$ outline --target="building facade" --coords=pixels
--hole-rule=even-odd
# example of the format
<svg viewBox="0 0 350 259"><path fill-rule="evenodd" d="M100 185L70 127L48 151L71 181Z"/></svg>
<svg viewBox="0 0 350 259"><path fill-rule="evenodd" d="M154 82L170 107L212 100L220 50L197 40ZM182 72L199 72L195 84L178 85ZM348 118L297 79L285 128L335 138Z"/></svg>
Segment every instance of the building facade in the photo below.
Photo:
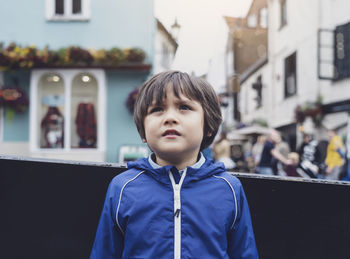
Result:
<svg viewBox="0 0 350 259"><path fill-rule="evenodd" d="M280 130L294 150L300 137L299 126L306 126L313 131L317 138L324 138L326 129L333 129L345 132L348 118L347 109L344 105L350 100L350 88L349 66L350 62L349 47L349 27L350 15L345 12L350 6L349 1L313 0L308 1L294 0L268 0L267 5L267 43L268 49L265 61L259 60L239 74L240 87L238 105L242 122L247 123L260 119L266 121L270 127ZM305 116L300 120L299 115Z"/></svg>
<svg viewBox="0 0 350 259"><path fill-rule="evenodd" d="M167 70L171 69L172 64L178 47L178 44L176 40L172 34L167 30L160 20L156 19L157 25L157 30L155 42L155 48L154 67L153 72L154 74Z"/></svg>
<svg viewBox="0 0 350 259"><path fill-rule="evenodd" d="M143 146L134 124L130 106L134 99L133 91L150 75L154 57L154 39L156 24L153 13L153 0L131 1L50 0L42 1L37 0L28 2L18 1L4 2L0 11L0 36L2 59L0 57L0 81L3 93L11 93L11 89L18 89L28 96L29 104L27 109L21 113L2 102L0 120L0 153L7 154L75 160L118 162L120 150L125 146Z"/></svg>

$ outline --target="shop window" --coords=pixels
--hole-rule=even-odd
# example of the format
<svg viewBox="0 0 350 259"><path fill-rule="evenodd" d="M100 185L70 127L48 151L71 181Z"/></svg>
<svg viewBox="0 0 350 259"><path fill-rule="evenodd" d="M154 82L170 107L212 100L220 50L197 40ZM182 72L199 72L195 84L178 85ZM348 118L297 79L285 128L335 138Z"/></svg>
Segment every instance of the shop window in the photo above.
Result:
<svg viewBox="0 0 350 259"><path fill-rule="evenodd" d="M104 129L105 114L106 114L104 103L105 95L105 73L101 70L89 70L85 72L77 70L63 70L51 71L34 70L32 73L31 88L31 106L30 113L31 131L30 136L31 150L40 152L40 150L67 151L86 149L103 151L105 147L105 137L102 133Z"/></svg>
<svg viewBox="0 0 350 259"><path fill-rule="evenodd" d="M64 148L64 127L65 93L64 82L61 76L57 74L53 73L49 73L42 76L39 82L38 87L38 91L39 103L37 111L38 112L37 117L39 118L38 123L38 139L40 148L53 148L60 149Z"/></svg>
<svg viewBox="0 0 350 259"><path fill-rule="evenodd" d="M90 0L46 0L46 15L48 20L84 20L89 19L90 13Z"/></svg>
<svg viewBox="0 0 350 259"><path fill-rule="evenodd" d="M97 140L97 119L96 117L98 113L97 106L98 108L98 100L97 96L98 92L97 80L90 74L83 73L76 76L75 77L72 82L71 114L71 121L70 125L71 131L71 148L96 148Z"/></svg>
<svg viewBox="0 0 350 259"><path fill-rule="evenodd" d="M297 83L296 64L296 53L293 53L293 54L287 57L284 62L284 70L285 74L284 81L284 88L285 98L295 95L297 92Z"/></svg>

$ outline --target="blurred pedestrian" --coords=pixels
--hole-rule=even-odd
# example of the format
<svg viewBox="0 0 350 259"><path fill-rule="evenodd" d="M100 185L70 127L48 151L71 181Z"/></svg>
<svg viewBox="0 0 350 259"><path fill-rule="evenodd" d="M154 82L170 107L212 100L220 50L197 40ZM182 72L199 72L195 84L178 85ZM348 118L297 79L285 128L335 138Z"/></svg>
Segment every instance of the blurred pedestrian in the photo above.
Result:
<svg viewBox="0 0 350 259"><path fill-rule="evenodd" d="M350 181L350 112L349 115L348 124L347 128L346 143L346 175L344 179L342 180Z"/></svg>
<svg viewBox="0 0 350 259"><path fill-rule="evenodd" d="M277 144L281 141L281 137L279 132L275 130L272 130L269 135L268 138L265 143L264 146L259 164L256 168L256 173L261 174L272 175L274 174L273 165L273 158L274 158L281 162L285 165L287 165L291 164L291 161L289 160L280 153L277 148Z"/></svg>
<svg viewBox="0 0 350 259"><path fill-rule="evenodd" d="M220 136L219 140L214 143L213 149L215 161L222 162L225 166L227 170L231 170L236 167L235 166L235 162L232 160L231 155L231 146L229 141L227 137L226 131L222 131L220 135Z"/></svg>
<svg viewBox="0 0 350 259"><path fill-rule="evenodd" d="M339 176L341 172L342 166L344 162L344 159L342 158L342 154L345 153L343 149L343 144L341 139L339 135L333 130L328 130L327 134L329 138L329 143L327 149L327 154L325 162L326 166L327 165L325 178L331 180L339 180Z"/></svg>
<svg viewBox="0 0 350 259"><path fill-rule="evenodd" d="M297 169L299 162L299 154L295 152L291 152L288 154L288 158L291 162L291 164L285 166L285 170L284 170L287 176L295 177L299 177L300 176L297 170Z"/></svg>
<svg viewBox="0 0 350 259"><path fill-rule="evenodd" d="M283 136L282 138L281 136L281 140L277 145L277 149L282 156L286 158L287 158L290 152L290 148L288 143ZM274 158L273 161L273 166L274 172L278 174L279 175L286 175L285 168L284 164L280 161L278 159Z"/></svg>
<svg viewBox="0 0 350 259"><path fill-rule="evenodd" d="M267 137L264 135L259 135L256 142L253 146L252 149L252 156L256 167L259 164L261 156L264 147L265 141L266 143Z"/></svg>
<svg viewBox="0 0 350 259"><path fill-rule="evenodd" d="M298 152L300 157L300 161L299 168L300 168L302 172L301 173L303 177L312 178L318 178L319 168L320 164L322 163L320 150L319 149L319 145L318 141L313 138L312 132L305 131L304 133L303 131L303 141L299 148L298 147Z"/></svg>

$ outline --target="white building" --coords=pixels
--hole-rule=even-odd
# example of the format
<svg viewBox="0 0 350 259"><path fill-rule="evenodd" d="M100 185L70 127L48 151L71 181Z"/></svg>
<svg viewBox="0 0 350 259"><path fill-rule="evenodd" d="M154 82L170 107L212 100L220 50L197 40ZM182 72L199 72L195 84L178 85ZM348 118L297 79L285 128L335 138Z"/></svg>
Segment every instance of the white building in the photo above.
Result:
<svg viewBox="0 0 350 259"><path fill-rule="evenodd" d="M154 64L153 73L156 74L163 71L168 70L170 69L174 59L178 46L178 44L173 36L164 26L157 18L156 20L157 24L157 28L155 40L155 51Z"/></svg>
<svg viewBox="0 0 350 259"><path fill-rule="evenodd" d="M338 109L344 110L345 105L350 106L350 24L348 24L350 20L350 0L268 0L268 52L266 61L259 60L239 75L240 80L239 107L242 122L248 123L257 119L262 119L268 122L269 126L280 130L294 148L295 147L298 131L298 125L295 120L295 110L298 105L303 105L307 102L316 102L318 96L322 96L322 107L324 112L330 111L332 114L325 115L322 121L322 127L316 128L315 134L320 138L324 137L324 129L336 129L341 133L346 132L347 112L332 113Z"/></svg>

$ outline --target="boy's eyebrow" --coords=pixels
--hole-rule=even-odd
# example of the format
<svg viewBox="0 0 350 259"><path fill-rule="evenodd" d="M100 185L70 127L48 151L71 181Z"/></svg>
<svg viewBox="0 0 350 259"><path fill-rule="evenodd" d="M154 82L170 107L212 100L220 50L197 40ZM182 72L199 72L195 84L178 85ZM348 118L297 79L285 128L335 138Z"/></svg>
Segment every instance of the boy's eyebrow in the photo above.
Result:
<svg viewBox="0 0 350 259"><path fill-rule="evenodd" d="M181 104L192 105L193 103L193 101L189 99L186 100L180 99L176 101L177 104Z"/></svg>
<svg viewBox="0 0 350 259"><path fill-rule="evenodd" d="M164 104L164 100L160 101L162 102L157 102L157 100L153 100L150 104L149 107L163 105Z"/></svg>

